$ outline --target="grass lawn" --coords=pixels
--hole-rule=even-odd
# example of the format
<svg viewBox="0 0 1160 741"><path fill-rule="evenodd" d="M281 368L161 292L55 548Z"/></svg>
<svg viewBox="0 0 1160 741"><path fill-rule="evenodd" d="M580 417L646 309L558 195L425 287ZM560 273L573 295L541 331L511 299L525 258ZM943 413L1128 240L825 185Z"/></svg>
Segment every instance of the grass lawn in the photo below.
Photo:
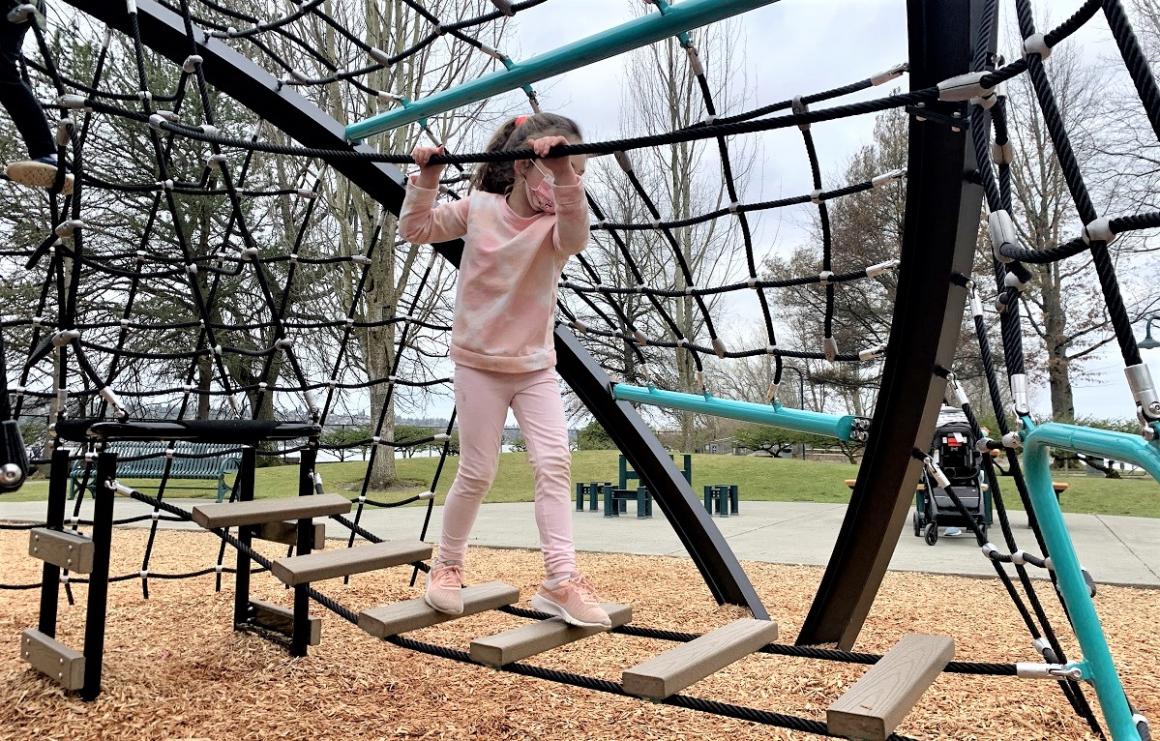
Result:
<svg viewBox="0 0 1160 741"><path fill-rule="evenodd" d="M739 484L741 499L767 501L805 501L833 503L848 502L849 492L844 480L855 477L858 467L840 463L695 454L693 461L693 489L699 493L705 484ZM1065 512L1160 517L1160 485L1147 478L1112 480L1082 475L1060 475L1057 480L1069 482L1072 487L1061 497ZM486 501L493 502L531 501L533 494L533 475L523 453L502 454L497 480ZM410 483L370 494L373 499L392 501L426 490L434 473L437 458L415 458L397 461L399 477ZM573 482L616 482L617 452L613 451L581 451L573 455ZM343 463L326 463L319 466L326 490L357 496L366 464L356 461ZM256 497L290 496L297 492L297 467L291 466L258 469ZM0 496L0 501L33 501L47 497L47 481L38 480L27 483L19 492ZM449 456L437 489L437 504L441 502L456 473L458 458ZM1022 508L1011 478L1002 478L1000 483L1009 507ZM170 497L214 497L214 489L208 486L204 489L170 490ZM148 492L156 482L128 480L124 482ZM213 482L176 481L176 485L209 485Z"/></svg>

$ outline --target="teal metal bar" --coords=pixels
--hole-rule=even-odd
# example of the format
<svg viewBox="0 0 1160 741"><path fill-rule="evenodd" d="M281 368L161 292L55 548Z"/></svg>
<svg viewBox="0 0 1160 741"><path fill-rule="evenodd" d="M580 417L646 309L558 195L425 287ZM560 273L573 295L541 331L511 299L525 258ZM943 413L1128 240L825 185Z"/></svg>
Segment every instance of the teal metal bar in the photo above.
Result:
<svg viewBox="0 0 1160 741"><path fill-rule="evenodd" d="M843 416L788 408L778 404L771 405L717 398L710 395L690 394L616 383L611 390L615 399L689 411L762 424L849 441L851 440L855 419L851 414Z"/></svg>
<svg viewBox="0 0 1160 741"><path fill-rule="evenodd" d="M1085 674L1093 684L1108 727L1115 741L1137 741L1141 739L1081 569L1080 563L1052 486L1049 449L1056 448L1129 462L1142 468L1160 482L1160 442L1148 442L1142 436L1050 422L1037 426L1028 418L1023 418L1023 464L1034 514L1040 525L1056 574L1060 591L1082 651Z"/></svg>
<svg viewBox="0 0 1160 741"><path fill-rule="evenodd" d="M686 0L680 3L666 7L663 12L643 16L596 35L582 39L484 76L413 102L404 107L381 113L346 127L346 136L349 141L355 141L459 107L471 104L574 69L614 56L668 37L770 4L777 0Z"/></svg>

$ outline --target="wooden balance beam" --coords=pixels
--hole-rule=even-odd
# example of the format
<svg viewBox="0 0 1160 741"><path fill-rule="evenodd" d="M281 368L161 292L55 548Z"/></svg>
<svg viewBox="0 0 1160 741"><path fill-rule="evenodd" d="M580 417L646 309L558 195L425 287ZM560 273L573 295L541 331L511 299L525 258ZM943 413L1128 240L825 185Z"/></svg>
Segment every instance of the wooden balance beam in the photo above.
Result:
<svg viewBox="0 0 1160 741"><path fill-rule="evenodd" d="M954 656L954 641L951 637L907 634L827 710L827 726L831 734L861 741L881 741L888 738Z"/></svg>

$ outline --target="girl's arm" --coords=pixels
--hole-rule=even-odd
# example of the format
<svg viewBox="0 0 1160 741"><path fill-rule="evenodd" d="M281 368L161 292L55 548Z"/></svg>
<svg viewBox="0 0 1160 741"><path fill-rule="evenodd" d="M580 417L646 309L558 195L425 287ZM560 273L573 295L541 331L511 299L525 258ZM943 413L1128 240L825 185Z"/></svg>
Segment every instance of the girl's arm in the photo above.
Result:
<svg viewBox="0 0 1160 741"><path fill-rule="evenodd" d="M553 188L555 197L557 222L555 228L553 240L556 249L568 256L577 254L586 248L589 238L589 211L583 183L573 176L577 182L567 186L557 181Z"/></svg>
<svg viewBox="0 0 1160 741"><path fill-rule="evenodd" d="M435 207L439 181L444 165L428 165L431 155L442 153L443 146L435 147L416 147L412 154L421 171L410 179L399 215L398 232L403 239L415 243L439 243L466 235L469 200L465 198L453 203Z"/></svg>
<svg viewBox="0 0 1160 741"><path fill-rule="evenodd" d="M589 215L583 183L575 170L570 157L547 157L553 146L569 143L564 136L549 136L537 139L529 139L528 143L539 156L544 158L544 164L552 173L554 181L553 188L557 220L553 236L554 247L567 256L575 255L586 248L589 237Z"/></svg>
<svg viewBox="0 0 1160 741"><path fill-rule="evenodd" d="M398 231L400 237L410 242L424 244L444 242L464 236L467 230L467 221L470 198L463 198L455 202L436 206L435 201L438 194L438 186L428 188L418 184L419 177L413 177L407 186L405 198L399 214Z"/></svg>

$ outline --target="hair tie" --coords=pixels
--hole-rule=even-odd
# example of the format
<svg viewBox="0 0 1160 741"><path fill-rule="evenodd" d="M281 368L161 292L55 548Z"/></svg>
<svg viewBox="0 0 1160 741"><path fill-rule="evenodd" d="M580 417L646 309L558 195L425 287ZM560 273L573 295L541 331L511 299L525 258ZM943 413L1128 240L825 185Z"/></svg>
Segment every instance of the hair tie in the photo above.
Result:
<svg viewBox="0 0 1160 741"><path fill-rule="evenodd" d="M526 122L529 117L528 115L520 115L515 118L515 124L517 127L522 126Z"/></svg>

